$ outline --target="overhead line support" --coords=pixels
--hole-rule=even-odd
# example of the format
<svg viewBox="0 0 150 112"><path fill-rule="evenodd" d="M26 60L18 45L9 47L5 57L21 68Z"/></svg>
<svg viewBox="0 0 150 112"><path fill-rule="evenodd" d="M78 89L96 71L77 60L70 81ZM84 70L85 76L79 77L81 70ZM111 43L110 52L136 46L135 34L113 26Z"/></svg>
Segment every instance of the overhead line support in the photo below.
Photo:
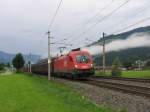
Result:
<svg viewBox="0 0 150 112"><path fill-rule="evenodd" d="M103 33L103 74L105 74L105 69L106 65L105 60L105 33Z"/></svg>
<svg viewBox="0 0 150 112"><path fill-rule="evenodd" d="M51 78L51 67L50 69L51 65L50 67L51 62L50 49L50 37L51 39L50 35L50 31L48 31L48 80L52 79Z"/></svg>

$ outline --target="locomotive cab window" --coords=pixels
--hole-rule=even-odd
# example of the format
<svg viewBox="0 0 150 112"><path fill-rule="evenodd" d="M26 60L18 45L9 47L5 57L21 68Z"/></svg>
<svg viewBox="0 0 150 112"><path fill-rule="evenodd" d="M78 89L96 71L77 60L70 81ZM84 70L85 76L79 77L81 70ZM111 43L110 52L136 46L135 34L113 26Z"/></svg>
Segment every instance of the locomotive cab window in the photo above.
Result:
<svg viewBox="0 0 150 112"><path fill-rule="evenodd" d="M88 63L89 61L89 57L85 55L77 55L76 58L77 62L80 63Z"/></svg>

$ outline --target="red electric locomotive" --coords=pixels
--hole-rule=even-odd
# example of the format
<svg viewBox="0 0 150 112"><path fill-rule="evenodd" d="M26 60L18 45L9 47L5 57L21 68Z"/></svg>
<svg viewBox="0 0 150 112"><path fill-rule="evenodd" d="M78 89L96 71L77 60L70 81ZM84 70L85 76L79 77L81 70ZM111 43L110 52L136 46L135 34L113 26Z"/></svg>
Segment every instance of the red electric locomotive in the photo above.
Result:
<svg viewBox="0 0 150 112"><path fill-rule="evenodd" d="M71 78L76 78L87 77L94 74L94 69L93 65L92 56L86 51L76 50L72 50L69 54L59 57L53 60L52 64L53 70L52 72L56 75L62 76L63 75L64 75Z"/></svg>
<svg viewBox="0 0 150 112"><path fill-rule="evenodd" d="M85 78L90 76L94 74L94 68L93 64L92 57L87 51L81 51L80 49L76 49L71 51L66 55L63 55L59 57L57 57L53 59L52 58L51 67L51 71L52 75L56 76L65 77L63 76L74 79L79 78ZM33 65L32 67L32 71L36 73L40 73L47 74L47 62L44 62L48 60L46 60L42 62L41 62L38 64Z"/></svg>

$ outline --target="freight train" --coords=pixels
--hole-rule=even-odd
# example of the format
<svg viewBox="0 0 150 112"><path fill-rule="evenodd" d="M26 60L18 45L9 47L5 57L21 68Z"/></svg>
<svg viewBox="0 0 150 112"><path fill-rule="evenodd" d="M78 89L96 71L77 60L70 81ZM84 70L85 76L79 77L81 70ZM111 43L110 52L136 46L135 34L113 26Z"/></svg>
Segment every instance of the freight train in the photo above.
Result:
<svg viewBox="0 0 150 112"><path fill-rule="evenodd" d="M94 69L92 57L89 52L80 50L81 49L75 49L71 51L68 54L59 56L59 57L52 58L51 63L51 73L53 76L64 77L70 78L72 79L85 78L90 76L94 74ZM40 61L36 64L32 65L32 72L38 74L43 74L47 75L48 73L48 64L47 59L45 59Z"/></svg>

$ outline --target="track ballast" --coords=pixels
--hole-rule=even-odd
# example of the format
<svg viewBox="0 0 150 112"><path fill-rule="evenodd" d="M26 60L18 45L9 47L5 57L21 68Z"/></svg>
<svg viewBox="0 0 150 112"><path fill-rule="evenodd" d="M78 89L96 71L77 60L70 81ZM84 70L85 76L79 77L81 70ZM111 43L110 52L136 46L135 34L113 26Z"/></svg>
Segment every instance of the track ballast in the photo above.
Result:
<svg viewBox="0 0 150 112"><path fill-rule="evenodd" d="M127 93L134 94L134 95L143 96L149 98L150 98L150 86L148 87L144 86L136 85L128 83L128 82L137 83L141 83L145 84L149 83L150 85L150 81L149 79L145 79L129 78L113 77L91 77L89 78L85 81L83 82L86 83L94 85L105 88L107 88L120 91ZM125 83L120 83L119 80L122 81L127 82ZM115 80L117 82L115 82L111 80Z"/></svg>

